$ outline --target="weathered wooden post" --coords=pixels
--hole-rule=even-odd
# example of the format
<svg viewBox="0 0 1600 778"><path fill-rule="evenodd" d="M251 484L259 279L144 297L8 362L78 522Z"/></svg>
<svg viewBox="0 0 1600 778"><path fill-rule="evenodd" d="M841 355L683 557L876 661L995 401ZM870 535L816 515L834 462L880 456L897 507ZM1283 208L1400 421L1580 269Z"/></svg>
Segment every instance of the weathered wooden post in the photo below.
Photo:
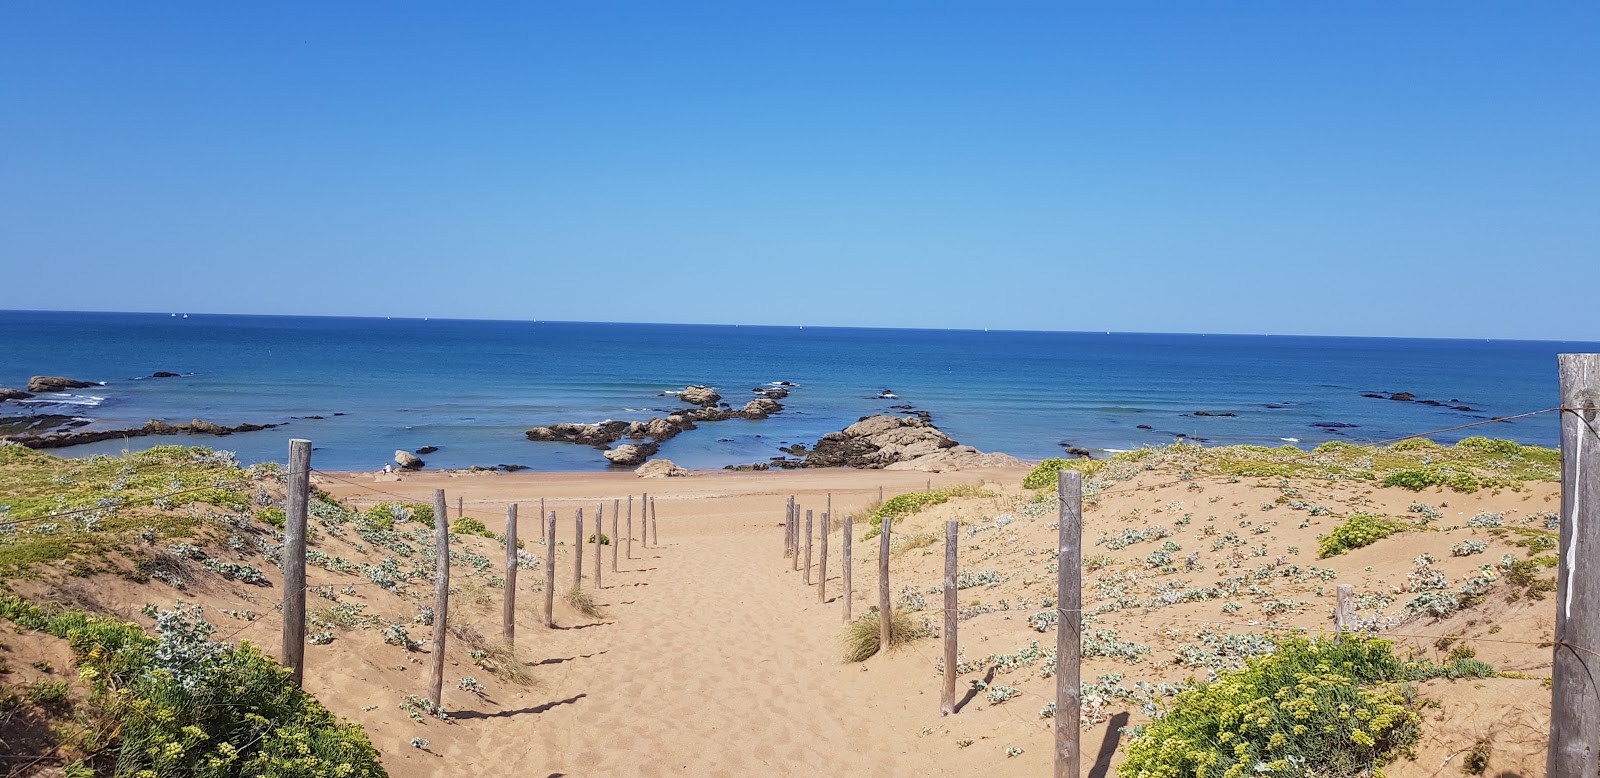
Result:
<svg viewBox="0 0 1600 778"><path fill-rule="evenodd" d="M458 495L458 508L457 517L460 518L465 516L464 509L464 495Z"/></svg>
<svg viewBox="0 0 1600 778"><path fill-rule="evenodd" d="M1059 616L1057 634L1056 711L1054 717L1055 751L1055 778L1076 778L1080 775L1081 671L1081 568L1082 507L1081 502L1081 472L1061 469L1058 473L1059 520L1058 543L1058 591L1057 604Z"/></svg>
<svg viewBox="0 0 1600 778"><path fill-rule="evenodd" d="M619 572L618 559L618 550L620 545L619 526L620 499L614 499L613 504L611 531L611 563L613 573Z"/></svg>
<svg viewBox="0 0 1600 778"><path fill-rule="evenodd" d="M626 555L628 559L632 560L633 522L633 498L631 494L628 496L627 509L627 524Z"/></svg>
<svg viewBox="0 0 1600 778"><path fill-rule="evenodd" d="M785 513L783 542L784 544L784 557L788 557L792 553L791 536L793 524L794 506L794 499L791 495L786 502Z"/></svg>
<svg viewBox="0 0 1600 778"><path fill-rule="evenodd" d="M582 589L582 571L584 550L583 525L583 516L581 507L576 509L576 524L574 578L573 590Z"/></svg>
<svg viewBox="0 0 1600 778"><path fill-rule="evenodd" d="M958 593L958 559L959 525L958 520L948 520L945 533L946 547L943 590L944 600L944 670L941 700L941 715L950 715L955 712L958 653L957 639L959 598Z"/></svg>
<svg viewBox="0 0 1600 778"><path fill-rule="evenodd" d="M433 637L431 651L431 663L429 699L437 710L441 704L444 674L448 615L448 598L450 567L449 533L445 493L443 489L435 489L434 494L436 572L436 579L433 615Z"/></svg>
<svg viewBox="0 0 1600 778"><path fill-rule="evenodd" d="M503 636L506 643L514 646L515 638L515 616L516 582L518 570L518 507L516 503L508 503L507 508L505 539L506 546L505 569L505 595L503 609Z"/></svg>
<svg viewBox="0 0 1600 778"><path fill-rule="evenodd" d="M539 518L540 539L541 543L548 543L547 539L546 528L544 519L545 515L545 499L540 497Z"/></svg>
<svg viewBox="0 0 1600 778"><path fill-rule="evenodd" d="M1336 604L1335 615L1337 632L1341 634L1349 631L1353 623L1353 584L1341 584L1336 587Z"/></svg>
<svg viewBox="0 0 1600 778"><path fill-rule="evenodd" d="M891 520L887 515L881 519L880 532L879 586L880 628L880 651L887 652L891 645L891 606L889 573L890 553Z"/></svg>
<svg viewBox="0 0 1600 778"><path fill-rule="evenodd" d="M813 512L809 508L806 512L804 528L805 533L804 548L804 580L806 585L811 584L813 529Z"/></svg>
<svg viewBox="0 0 1600 778"><path fill-rule="evenodd" d="M1600 467L1600 359L1600 354L1561 354L1558 359L1561 420L1562 479L1559 560L1557 580L1551 715L1547 774L1553 778L1592 778L1600 767L1600 688L1593 673L1600 650L1600 534L1600 478L1592 474Z"/></svg>
<svg viewBox="0 0 1600 778"><path fill-rule="evenodd" d="M640 514L640 539L643 547L649 548L649 537L648 528L650 499L648 493L642 493L641 497Z"/></svg>
<svg viewBox="0 0 1600 778"><path fill-rule="evenodd" d="M829 513L823 512L821 519L819 570L818 577L818 603L826 603L826 591L828 548L828 540L830 520Z"/></svg>
<svg viewBox="0 0 1600 778"><path fill-rule="evenodd" d="M554 628L553 609L556 579L556 540L557 518L555 511L550 511L542 523L547 540L544 583L545 594L544 611L544 623L547 628Z"/></svg>
<svg viewBox="0 0 1600 778"><path fill-rule="evenodd" d="M655 547L659 547L659 533L658 516L656 508L656 501L652 497L650 509L650 525L651 545Z"/></svg>
<svg viewBox="0 0 1600 778"><path fill-rule="evenodd" d="M604 533L604 526L603 503L597 503L594 537L596 547L594 557L594 581L596 590L603 589L602 576L602 556L601 551L602 537Z"/></svg>
<svg viewBox="0 0 1600 778"><path fill-rule="evenodd" d="M310 487L310 464L312 441L292 438L289 442L287 489L284 506L286 519L283 558L284 582L284 623L282 642L284 664L291 670L293 683L298 687L303 685L305 639L305 610L307 583L306 562L306 533Z"/></svg>
<svg viewBox="0 0 1600 778"><path fill-rule="evenodd" d="M884 499L884 488L881 484L878 488L878 502L879 504L883 503Z"/></svg>
<svg viewBox="0 0 1600 778"><path fill-rule="evenodd" d="M842 581L843 621L848 624L852 617L852 599L853 595L852 580L853 519L853 514L847 514L844 521L843 533L842 566Z"/></svg>
<svg viewBox="0 0 1600 778"><path fill-rule="evenodd" d="M798 572L801 555L801 506L797 502L794 507L791 531L791 545L792 549L791 560L791 569Z"/></svg>

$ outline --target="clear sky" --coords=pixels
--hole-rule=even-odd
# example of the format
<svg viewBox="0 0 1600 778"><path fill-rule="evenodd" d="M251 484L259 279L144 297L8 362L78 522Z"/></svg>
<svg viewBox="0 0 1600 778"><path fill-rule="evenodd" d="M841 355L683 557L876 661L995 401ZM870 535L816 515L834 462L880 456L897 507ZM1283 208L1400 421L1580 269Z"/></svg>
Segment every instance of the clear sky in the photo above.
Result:
<svg viewBox="0 0 1600 778"><path fill-rule="evenodd" d="M1600 339L1592 277L1600 257L1600 5L1593 2L851 2L273 3L215 2L103 3L0 0L0 276L6 308L886 326Z"/></svg>

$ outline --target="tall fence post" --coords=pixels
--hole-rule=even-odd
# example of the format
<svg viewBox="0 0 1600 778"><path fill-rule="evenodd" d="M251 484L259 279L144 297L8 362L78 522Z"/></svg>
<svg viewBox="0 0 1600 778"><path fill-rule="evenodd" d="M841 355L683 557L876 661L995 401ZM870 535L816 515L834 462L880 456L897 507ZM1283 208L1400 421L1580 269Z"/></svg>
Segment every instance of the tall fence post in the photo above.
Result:
<svg viewBox="0 0 1600 778"><path fill-rule="evenodd" d="M1591 668L1600 649L1600 561L1600 534L1600 478L1592 475L1600 461L1600 354L1563 354L1558 357L1562 469L1560 537L1552 677L1552 702L1547 774L1553 778L1595 777L1600 761L1600 692Z"/></svg>
<svg viewBox="0 0 1600 778"><path fill-rule="evenodd" d="M576 524L574 578L573 590L578 590L582 588L582 570L584 549L583 527L583 518L582 507L576 509Z"/></svg>
<svg viewBox="0 0 1600 778"><path fill-rule="evenodd" d="M434 494L436 572L435 595L433 613L433 632L429 698L436 709L440 706L442 699L448 617L448 598L450 567L449 533L445 493L443 489L435 489Z"/></svg>
<svg viewBox="0 0 1600 778"><path fill-rule="evenodd" d="M456 514L458 518L465 516L464 509L464 495L458 495L458 510Z"/></svg>
<svg viewBox="0 0 1600 778"><path fill-rule="evenodd" d="M792 553L791 540L791 534L793 525L794 505L794 499L791 495L786 502L783 530L784 557L786 558Z"/></svg>
<svg viewBox="0 0 1600 778"><path fill-rule="evenodd" d="M1336 587L1336 604L1335 615L1337 632L1343 634L1351 629L1353 622L1353 584L1341 584Z"/></svg>
<svg viewBox="0 0 1600 778"><path fill-rule="evenodd" d="M539 519L540 539L541 543L550 543L551 536L547 535L546 531L545 512L546 507L544 498L540 498L539 509Z"/></svg>
<svg viewBox="0 0 1600 778"><path fill-rule="evenodd" d="M1076 778L1080 775L1081 669L1081 544L1082 530L1081 473L1075 470L1059 470L1058 475L1059 520L1058 541L1058 597L1056 710L1054 718L1055 754L1055 778Z"/></svg>
<svg viewBox="0 0 1600 778"><path fill-rule="evenodd" d="M506 643L513 646L515 641L515 616L516 582L518 570L518 505L510 502L507 506L507 513L505 537L506 549L505 596L503 610L503 636Z"/></svg>
<svg viewBox="0 0 1600 778"><path fill-rule="evenodd" d="M651 546L660 547L659 536L658 516L656 508L656 501L652 497L650 508L650 524Z"/></svg>
<svg viewBox="0 0 1600 778"><path fill-rule="evenodd" d="M880 532L879 586L880 630L880 651L887 652L891 645L891 602L889 577L891 520L887 515L881 519Z"/></svg>
<svg viewBox="0 0 1600 778"><path fill-rule="evenodd" d="M806 512L804 528L805 533L804 546L804 581L807 586L811 584L813 534L813 511L809 508Z"/></svg>
<svg viewBox="0 0 1600 778"><path fill-rule="evenodd" d="M842 577L843 621L848 624L852 618L852 599L853 595L852 580L853 519L853 514L847 514L844 521L842 544Z"/></svg>
<svg viewBox="0 0 1600 778"><path fill-rule="evenodd" d="M640 537L642 546L648 549L649 545L648 522L650 499L648 493L642 493L641 497L640 516Z"/></svg>
<svg viewBox="0 0 1600 778"><path fill-rule="evenodd" d="M800 541L801 529L801 505L796 501L793 512L793 518L791 522L790 540L791 552L791 569L798 572L801 555Z"/></svg>
<svg viewBox="0 0 1600 778"><path fill-rule="evenodd" d="M830 517L828 513L824 512L821 517L820 550L818 581L818 603L826 603L826 591L828 548L828 539L830 523Z"/></svg>
<svg viewBox="0 0 1600 778"><path fill-rule="evenodd" d="M547 628L554 628L553 609L556 575L556 540L557 517L555 511L550 511L545 519L540 522L547 539L546 546L546 551L544 585L545 590L544 615L544 623Z"/></svg>
<svg viewBox="0 0 1600 778"><path fill-rule="evenodd" d="M312 441L303 439L291 439L289 444L287 490L284 507L286 518L283 559L284 579L284 625L282 639L283 664L291 670L293 683L298 687L303 685L305 639L305 609L307 584L306 561L306 533L310 485L309 481Z"/></svg>
<svg viewBox="0 0 1600 778"><path fill-rule="evenodd" d="M633 557L632 553L633 531L633 496L630 494L627 499L627 523L626 556L630 561Z"/></svg>
<svg viewBox="0 0 1600 778"><path fill-rule="evenodd" d="M945 533L946 547L943 588L944 600L944 669L941 699L941 715L952 715L955 711L958 656L958 645L957 641L959 600L958 593L958 559L959 525L958 520L947 520Z"/></svg>
<svg viewBox="0 0 1600 778"><path fill-rule="evenodd" d="M601 542L604 529L603 502L596 505L596 514L594 536L596 547L594 557L594 583L596 591L603 588L602 577L602 565Z"/></svg>
<svg viewBox="0 0 1600 778"><path fill-rule="evenodd" d="M620 499L613 499L613 506L611 532L611 563L613 573L619 572L618 559L618 550L620 546L619 527Z"/></svg>

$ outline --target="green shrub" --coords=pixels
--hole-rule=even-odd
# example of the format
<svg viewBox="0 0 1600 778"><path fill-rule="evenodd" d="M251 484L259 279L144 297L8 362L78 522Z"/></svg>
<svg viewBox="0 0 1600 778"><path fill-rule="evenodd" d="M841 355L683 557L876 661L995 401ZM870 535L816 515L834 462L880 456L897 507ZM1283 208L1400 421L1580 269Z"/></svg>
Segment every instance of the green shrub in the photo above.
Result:
<svg viewBox="0 0 1600 778"><path fill-rule="evenodd" d="M211 627L192 610L167 611L157 617L163 639L152 638L136 625L72 610L46 611L16 596L0 596L0 615L20 627L47 632L68 641L78 665L79 677L91 687L89 705L114 724L81 740L106 743L97 753L121 775L184 775L224 778L239 776L375 778L386 774L364 730L358 725L339 722L323 705L290 682L290 672L248 642L234 645L209 642Z"/></svg>
<svg viewBox="0 0 1600 778"><path fill-rule="evenodd" d="M1087 475L1102 466L1104 461L1080 458L1067 459L1063 458L1047 458L1034 467L1024 478L1023 487L1030 489L1054 488L1058 481L1058 472L1062 470L1077 470Z"/></svg>
<svg viewBox="0 0 1600 778"><path fill-rule="evenodd" d="M471 517L463 516L456 519L450 526L450 531L457 534L470 535L493 538L495 536L481 520Z"/></svg>
<svg viewBox="0 0 1600 778"><path fill-rule="evenodd" d="M1434 486L1446 486L1457 492L1470 493L1478 490L1483 484L1479 479L1470 473L1460 472L1449 472L1434 468L1423 468L1419 469L1403 469L1390 472L1382 481L1383 486L1397 486L1417 491Z"/></svg>
<svg viewBox="0 0 1600 778"><path fill-rule="evenodd" d="M887 517L896 521L936 505L945 503L952 497L972 497L993 496L993 493L970 485L959 485L928 492L915 492L896 495L881 503L869 518L870 530L863 536L863 540L878 537L883 519Z"/></svg>
<svg viewBox="0 0 1600 778"><path fill-rule="evenodd" d="M1504 457L1522 456L1524 446L1512 440L1495 439L1479 436L1465 438L1454 445L1457 449L1464 449L1479 454Z"/></svg>
<svg viewBox="0 0 1600 778"><path fill-rule="evenodd" d="M1409 438L1391 445L1390 449L1396 451L1421 451L1432 450L1442 448L1441 445L1427 438Z"/></svg>
<svg viewBox="0 0 1600 778"><path fill-rule="evenodd" d="M1276 653L1247 660L1246 666L1180 692L1158 719L1135 733L1127 747L1127 758L1116 772L1124 778L1240 778L1259 774L1351 776L1364 773L1375 775L1419 740L1420 727L1410 688L1399 683L1419 675L1418 665L1397 659L1388 640L1346 635L1336 639L1279 638Z"/></svg>
<svg viewBox="0 0 1600 778"><path fill-rule="evenodd" d="M397 521L412 520L431 527L434 521L433 506L423 503L382 502L368 509L362 516L363 522L370 528L382 530L392 530Z"/></svg>
<svg viewBox="0 0 1600 778"><path fill-rule="evenodd" d="M602 533L598 535L599 545L610 545L611 541L608 535ZM596 534L591 534L586 541L589 544L596 544Z"/></svg>
<svg viewBox="0 0 1600 778"><path fill-rule="evenodd" d="M1319 540L1319 558L1325 558L1341 554L1350 550L1370 545L1392 534L1410 529L1410 525L1400 521L1367 514L1355 514Z"/></svg>
<svg viewBox="0 0 1600 778"><path fill-rule="evenodd" d="M286 529L286 513L284 509L277 507L267 507L259 509L255 513L255 519L276 528L280 531Z"/></svg>

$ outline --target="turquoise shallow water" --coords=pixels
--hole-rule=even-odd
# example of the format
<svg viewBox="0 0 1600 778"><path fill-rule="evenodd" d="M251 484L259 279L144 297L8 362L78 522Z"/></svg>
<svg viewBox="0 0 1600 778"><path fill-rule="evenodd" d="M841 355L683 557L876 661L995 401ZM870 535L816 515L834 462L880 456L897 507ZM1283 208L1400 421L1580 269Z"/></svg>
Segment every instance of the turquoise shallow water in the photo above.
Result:
<svg viewBox="0 0 1600 778"><path fill-rule="evenodd" d="M1155 334L1012 332L242 316L0 311L0 386L22 387L35 374L65 375L105 385L0 407L0 414L64 412L91 418L102 428L137 426L147 420L290 423L272 431L182 440L237 451L244 461L283 460L289 437L308 437L316 443L315 465L324 469L379 469L398 448L440 447L426 458L431 467L519 464L542 470L600 470L607 466L596 450L569 444L528 442L522 434L528 427L559 422L649 418L684 406L665 392L694 382L716 386L729 402L743 403L757 386L784 379L798 384L777 417L705 424L664 444L661 455L693 469L767 460L786 443L805 443L894 404L911 403L960 442L1032 459L1056 455L1062 443L1102 450L1172 442L1179 433L1213 444L1378 440L1556 405L1555 354L1600 349L1596 343ZM1557 419L1546 415L1436 437L1444 442L1477 433L1555 446ZM148 436L56 450L65 455L109 453L176 441ZM1474 409L1469 412L1362 396L1395 390ZM180 378L148 379L155 370L182 373ZM1318 423L1355 425L1331 431ZM1237 414L1194 417L1194 411ZM877 399L888 388L898 399Z"/></svg>

